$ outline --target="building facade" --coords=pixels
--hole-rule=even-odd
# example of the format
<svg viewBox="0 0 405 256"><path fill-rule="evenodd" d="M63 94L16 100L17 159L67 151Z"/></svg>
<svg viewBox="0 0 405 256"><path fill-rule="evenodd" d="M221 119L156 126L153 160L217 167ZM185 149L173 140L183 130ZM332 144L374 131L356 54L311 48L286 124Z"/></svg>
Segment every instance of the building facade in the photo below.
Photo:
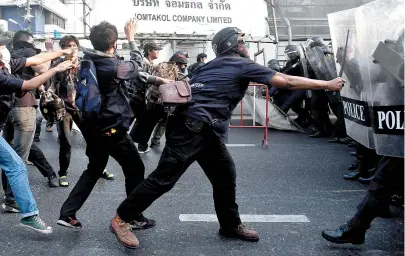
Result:
<svg viewBox="0 0 405 256"><path fill-rule="evenodd" d="M79 17L75 13L76 0L56 0L38 1L32 0L29 11L31 15L27 16L27 7L25 1L3 0L0 4L0 24L3 25L3 30L12 31L16 31L21 29L25 30L29 28L31 33L37 38L58 38L68 33L82 35L83 33L83 24ZM29 22L27 17L29 17Z"/></svg>

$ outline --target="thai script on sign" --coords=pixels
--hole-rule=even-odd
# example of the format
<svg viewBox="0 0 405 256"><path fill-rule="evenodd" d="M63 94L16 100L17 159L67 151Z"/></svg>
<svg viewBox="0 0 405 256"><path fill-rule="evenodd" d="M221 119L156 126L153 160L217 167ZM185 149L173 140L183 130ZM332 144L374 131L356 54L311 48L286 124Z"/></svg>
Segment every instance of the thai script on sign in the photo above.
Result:
<svg viewBox="0 0 405 256"><path fill-rule="evenodd" d="M168 0L164 1L166 7L171 8L203 9L203 3L199 1L171 1ZM208 8L212 10L231 10L231 5L224 0L210 0L207 4ZM156 7L160 7L160 1L158 0L133 0L134 7L135 6Z"/></svg>

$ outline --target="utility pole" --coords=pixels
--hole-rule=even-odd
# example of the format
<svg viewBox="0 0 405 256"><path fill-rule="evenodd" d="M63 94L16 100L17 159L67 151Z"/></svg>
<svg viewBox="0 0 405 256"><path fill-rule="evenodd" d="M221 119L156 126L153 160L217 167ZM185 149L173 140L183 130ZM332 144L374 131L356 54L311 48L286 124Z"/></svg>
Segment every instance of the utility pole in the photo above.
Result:
<svg viewBox="0 0 405 256"><path fill-rule="evenodd" d="M87 35L87 31L86 16L87 16L86 9L87 3L86 5L86 0L82 0L83 2L83 29L84 37L88 36Z"/></svg>
<svg viewBox="0 0 405 256"><path fill-rule="evenodd" d="M27 24L27 31L30 31L31 29L31 19L30 8L31 10L30 6L31 2L30 0L27 0L26 5L26 13L24 18Z"/></svg>

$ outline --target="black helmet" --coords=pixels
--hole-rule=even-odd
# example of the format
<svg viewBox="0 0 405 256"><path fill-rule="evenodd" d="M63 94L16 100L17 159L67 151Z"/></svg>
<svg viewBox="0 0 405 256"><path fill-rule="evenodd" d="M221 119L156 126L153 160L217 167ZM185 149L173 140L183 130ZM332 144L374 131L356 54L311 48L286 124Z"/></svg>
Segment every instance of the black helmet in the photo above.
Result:
<svg viewBox="0 0 405 256"><path fill-rule="evenodd" d="M324 41L322 37L313 37L312 39L311 37L311 42L309 46L311 48L315 47L316 46L323 46L325 45Z"/></svg>
<svg viewBox="0 0 405 256"><path fill-rule="evenodd" d="M285 48L284 54L285 53L289 61L290 60L294 60L298 58L299 56L299 49L297 45L287 45Z"/></svg>
<svg viewBox="0 0 405 256"><path fill-rule="evenodd" d="M227 27L217 32L213 38L212 42L212 46L214 53L218 56L222 54L226 53L238 45L238 39L240 35L244 37L244 33L241 30L236 27Z"/></svg>
<svg viewBox="0 0 405 256"><path fill-rule="evenodd" d="M40 110L41 112L43 117L49 122L61 121L66 113L64 101L55 94L53 92L47 91L43 93L40 99Z"/></svg>
<svg viewBox="0 0 405 256"><path fill-rule="evenodd" d="M187 52L183 51L178 51L168 60L171 62L179 63L184 64L185 64L187 65L188 61L187 63L187 58L189 58L189 56Z"/></svg>
<svg viewBox="0 0 405 256"><path fill-rule="evenodd" d="M282 71L281 70L281 68L277 59L272 59L268 61L267 66L272 69L278 72Z"/></svg>

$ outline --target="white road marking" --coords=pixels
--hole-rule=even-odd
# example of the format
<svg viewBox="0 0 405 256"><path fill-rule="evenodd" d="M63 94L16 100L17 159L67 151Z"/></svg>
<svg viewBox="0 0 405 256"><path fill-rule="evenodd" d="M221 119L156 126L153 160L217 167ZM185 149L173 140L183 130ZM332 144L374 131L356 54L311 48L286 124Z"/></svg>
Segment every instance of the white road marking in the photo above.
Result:
<svg viewBox="0 0 405 256"><path fill-rule="evenodd" d="M251 223L256 222L263 222L267 223L271 222L276 223L299 223L303 222L307 223L311 221L304 215L255 215L249 214L243 215L243 214L239 216L243 222ZM180 214L179 217L180 221L185 222L217 222L218 220L216 214Z"/></svg>
<svg viewBox="0 0 405 256"><path fill-rule="evenodd" d="M255 144L226 144L227 147L255 147Z"/></svg>

